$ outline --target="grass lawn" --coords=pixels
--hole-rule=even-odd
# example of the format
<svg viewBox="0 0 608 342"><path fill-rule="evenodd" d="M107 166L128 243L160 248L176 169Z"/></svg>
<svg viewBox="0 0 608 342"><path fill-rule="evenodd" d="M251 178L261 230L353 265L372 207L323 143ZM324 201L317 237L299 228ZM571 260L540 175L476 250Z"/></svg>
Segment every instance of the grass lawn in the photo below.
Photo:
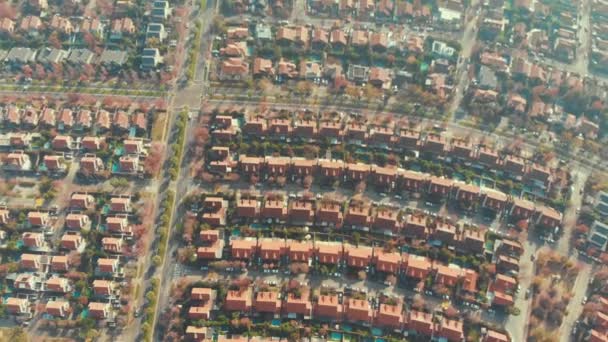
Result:
<svg viewBox="0 0 608 342"><path fill-rule="evenodd" d="M151 135L151 139L154 141L163 141L164 137L164 133L167 119L167 114L166 112L162 112L157 115L157 116L153 124Z"/></svg>

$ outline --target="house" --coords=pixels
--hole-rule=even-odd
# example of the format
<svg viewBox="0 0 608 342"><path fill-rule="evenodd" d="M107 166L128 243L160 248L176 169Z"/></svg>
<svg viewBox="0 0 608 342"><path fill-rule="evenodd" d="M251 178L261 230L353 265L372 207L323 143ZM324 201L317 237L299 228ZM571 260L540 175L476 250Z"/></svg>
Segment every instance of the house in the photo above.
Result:
<svg viewBox="0 0 608 342"><path fill-rule="evenodd" d="M259 246L259 252L260 258L264 261L280 261L287 253L288 249L285 241L281 239L269 238L262 238L258 240Z"/></svg>
<svg viewBox="0 0 608 342"><path fill-rule="evenodd" d="M231 240L230 242L231 252L232 258L239 259L244 259L248 260L253 258L256 254L257 248L257 242L254 238L253 240L247 239L239 239L237 240Z"/></svg>
<svg viewBox="0 0 608 342"><path fill-rule="evenodd" d="M322 76L321 67L319 63L303 60L300 62L299 73L299 78L307 80L317 80Z"/></svg>
<svg viewBox="0 0 608 342"><path fill-rule="evenodd" d="M343 247L341 243L325 242L316 242L315 245L316 250L316 255L318 259L318 262L322 264L337 265L341 263L343 259Z"/></svg>
<svg viewBox="0 0 608 342"><path fill-rule="evenodd" d="M89 302L88 307L89 317L91 317L95 319L101 320L109 318L111 311L110 304L108 303L96 302Z"/></svg>
<svg viewBox="0 0 608 342"><path fill-rule="evenodd" d="M91 151L96 151L100 149L105 139L103 138L98 137L86 136L81 139L81 147L86 150Z"/></svg>
<svg viewBox="0 0 608 342"><path fill-rule="evenodd" d="M397 216L398 212L392 210L382 209L378 209L376 212L376 216L374 220L373 227L381 231L390 231L397 232L401 227L400 223Z"/></svg>
<svg viewBox="0 0 608 342"><path fill-rule="evenodd" d="M285 26L280 26L276 33L275 39L278 43L285 44L294 44L301 48L307 48L310 38L310 34L308 28L304 26L289 27Z"/></svg>
<svg viewBox="0 0 608 342"><path fill-rule="evenodd" d="M260 204L258 200L245 198L240 198L236 204L236 213L238 217L249 219L253 219L258 217L260 212Z"/></svg>
<svg viewBox="0 0 608 342"><path fill-rule="evenodd" d="M329 42L329 33L325 30L322 28L317 27L313 29L312 36L312 45L313 49L323 49Z"/></svg>
<svg viewBox="0 0 608 342"><path fill-rule="evenodd" d="M252 307L252 290L249 286L247 289L235 290L229 290L226 297L224 305L224 310L229 311L239 311L245 313L249 312Z"/></svg>
<svg viewBox="0 0 608 342"><path fill-rule="evenodd" d="M495 149L485 146L480 146L478 152L478 156L477 156L479 163L480 163L489 167L493 168L497 166L499 157L498 153Z"/></svg>
<svg viewBox="0 0 608 342"><path fill-rule="evenodd" d="M89 216L83 214L79 214L71 213L66 216L65 223L67 228L76 230L88 228L90 225L90 221Z"/></svg>
<svg viewBox="0 0 608 342"><path fill-rule="evenodd" d="M281 300L278 292L266 291L259 291L256 295L254 306L254 310L259 313L271 313L277 315L281 312Z"/></svg>
<svg viewBox="0 0 608 342"><path fill-rule="evenodd" d="M309 291L302 291L301 293L297 293L292 292L287 294L287 297L283 306L283 312L287 314L288 318L294 318L301 317L305 319L310 318L312 311L312 304L309 298Z"/></svg>
<svg viewBox="0 0 608 342"><path fill-rule="evenodd" d="M67 62L73 65L78 66L87 65L92 63L95 56L93 52L87 49L84 48L80 49L70 49L69 53L67 57Z"/></svg>
<svg viewBox="0 0 608 342"><path fill-rule="evenodd" d="M467 229L465 229L463 234L462 249L466 251L472 252L478 254L483 252L485 248L485 236L483 231Z"/></svg>
<svg viewBox="0 0 608 342"><path fill-rule="evenodd" d="M31 169L31 161L29 156L22 151L10 153L5 157L3 161L4 165L4 168L11 170L18 171L26 171Z"/></svg>
<svg viewBox="0 0 608 342"><path fill-rule="evenodd" d="M73 234L75 233L66 233L62 236L61 241L61 246L63 249L74 250L80 250L84 244L85 242L81 235L79 233Z"/></svg>
<svg viewBox="0 0 608 342"><path fill-rule="evenodd" d="M149 23L146 30L146 40L149 41L152 39L156 39L159 43L163 43L164 39L167 37L167 33L163 24L161 23Z"/></svg>
<svg viewBox="0 0 608 342"><path fill-rule="evenodd" d="M86 175L95 174L102 170L103 170L104 165L102 159L97 157L91 156L86 156L81 158L80 163L80 172Z"/></svg>
<svg viewBox="0 0 608 342"><path fill-rule="evenodd" d="M450 179L442 178L431 176L429 186L429 191L428 189L429 194L434 194L439 195L443 197L447 197L450 193L454 182Z"/></svg>
<svg viewBox="0 0 608 342"><path fill-rule="evenodd" d="M447 141L445 137L441 135L433 134L428 134L425 139L422 148L424 152L442 155L446 152L447 148Z"/></svg>
<svg viewBox="0 0 608 342"><path fill-rule="evenodd" d="M373 176L373 180L376 186L385 188L389 190L394 189L397 178L397 169L393 167L386 167L372 166Z"/></svg>
<svg viewBox="0 0 608 342"><path fill-rule="evenodd" d="M145 70L155 69L158 65L163 63L163 59L160 54L159 49L155 48L144 48L141 55L141 68Z"/></svg>
<svg viewBox="0 0 608 342"><path fill-rule="evenodd" d="M525 160L519 156L511 155L507 155L504 160L504 165L503 170L516 177L520 177L524 175L525 171Z"/></svg>
<svg viewBox="0 0 608 342"><path fill-rule="evenodd" d="M288 211L286 204L284 200L274 199L266 199L263 206L262 211L262 215L265 219L270 220L282 221L286 219Z"/></svg>
<svg viewBox="0 0 608 342"><path fill-rule="evenodd" d="M370 226L372 222L372 218L370 215L370 206L364 203L351 202L346 212L345 219L345 223L349 225L362 228Z"/></svg>
<svg viewBox="0 0 608 342"><path fill-rule="evenodd" d="M312 202L308 201L300 200L295 200L290 202L290 206L289 215L291 221L294 222L303 223L312 222L314 219L314 212Z"/></svg>
<svg viewBox="0 0 608 342"><path fill-rule="evenodd" d="M130 197L112 197L110 200L110 210L114 212L131 212L132 210Z"/></svg>
<svg viewBox="0 0 608 342"><path fill-rule="evenodd" d="M286 247L289 251L289 262L303 262L307 263L311 260L313 256L314 250L312 243L307 242L291 241Z"/></svg>
<svg viewBox="0 0 608 342"><path fill-rule="evenodd" d="M589 232L587 236L587 241L592 245L596 247L601 251L606 251L608 246L608 225L596 220L592 224Z"/></svg>
<svg viewBox="0 0 608 342"><path fill-rule="evenodd" d="M3 18L1 19L0 20L0 32L7 34L12 34L14 31L15 26L15 22L9 18Z"/></svg>
<svg viewBox="0 0 608 342"><path fill-rule="evenodd" d="M317 224L323 226L330 226L341 227L343 222L342 205L339 203L331 201L322 201L317 206L317 214L316 216Z"/></svg>
<svg viewBox="0 0 608 342"><path fill-rule="evenodd" d="M349 64L347 72L347 79L358 84L365 83L369 81L370 68L366 66L355 64Z"/></svg>
<svg viewBox="0 0 608 342"><path fill-rule="evenodd" d="M248 52L247 43L242 41L240 42L236 42L227 44L226 46L220 49L220 55L227 57L233 57L244 58L248 57L249 53ZM254 68L255 70L255 66L254 64Z"/></svg>
<svg viewBox="0 0 608 342"><path fill-rule="evenodd" d="M339 302L337 295L320 295L317 302L314 307L314 316L319 319L326 319L332 321L341 321L343 313L343 306Z"/></svg>
<svg viewBox="0 0 608 342"><path fill-rule="evenodd" d="M463 322L455 320L444 318L440 322L438 331L436 331L436 335L447 340L451 342L459 342L464 340Z"/></svg>
<svg viewBox="0 0 608 342"><path fill-rule="evenodd" d="M123 18L112 20L111 27L111 32L110 39L120 39L124 35L130 35L135 33L136 29L134 24L131 18L127 17Z"/></svg>
<svg viewBox="0 0 608 342"><path fill-rule="evenodd" d="M57 255L52 257L51 262L51 270L55 272L61 272L66 271L70 268L70 263L68 257L64 255Z"/></svg>
<svg viewBox="0 0 608 342"><path fill-rule="evenodd" d="M452 246L456 235L456 227L447 222L443 221L438 221L435 228L433 232L433 238L440 242L444 245Z"/></svg>
<svg viewBox="0 0 608 342"><path fill-rule="evenodd" d="M33 108L29 107L31 108L27 108L23 111L22 118L22 126L25 128L31 129L35 128L38 124L39 120L39 115L37 109Z"/></svg>
<svg viewBox="0 0 608 342"><path fill-rule="evenodd" d="M18 290L23 290L38 291L41 289L41 285L42 279L35 273L26 272L28 273L21 273L17 274L15 278L13 283L13 287ZM37 269L32 269L35 270Z"/></svg>
<svg viewBox="0 0 608 342"><path fill-rule="evenodd" d="M108 237L104 237L102 240L102 244L103 248L106 252L117 253L122 253L123 244L123 240L119 238Z"/></svg>
<svg viewBox="0 0 608 342"><path fill-rule="evenodd" d="M395 252L388 252L378 249L374 250L374 261L377 271L392 274L398 274L401 266L401 262L402 258L400 253Z"/></svg>
<svg viewBox="0 0 608 342"><path fill-rule="evenodd" d="M30 303L29 303L28 299L22 298L9 297L5 299L4 303L6 306L8 312L14 315L22 315L31 313Z"/></svg>
<svg viewBox="0 0 608 342"><path fill-rule="evenodd" d="M97 18L84 18L80 26L79 31L83 33L88 32L92 34L97 37L101 38L104 32L105 25Z"/></svg>
<svg viewBox="0 0 608 342"><path fill-rule="evenodd" d="M432 268L432 262L428 258L421 256L413 255L409 255L408 260L407 258L406 274L408 277L413 278L419 280L425 280L430 273Z"/></svg>
<svg viewBox="0 0 608 342"><path fill-rule="evenodd" d="M22 255L21 253L20 266L21 268L31 270L39 270L41 265L41 256L36 254L31 254L23 253Z"/></svg>
<svg viewBox="0 0 608 342"><path fill-rule="evenodd" d="M105 49L102 53L98 61L101 65L113 68L120 68L126 63L128 59L128 55L127 51L119 50L113 50Z"/></svg>
<svg viewBox="0 0 608 342"><path fill-rule="evenodd" d="M514 198L512 206L510 211L510 215L516 219L528 219L534 214L536 209L534 203L530 201L518 198Z"/></svg>
<svg viewBox="0 0 608 342"><path fill-rule="evenodd" d="M429 232L426 226L426 220L425 216L413 215L414 214L406 216L404 228L404 236L420 239L427 237Z"/></svg>
<svg viewBox="0 0 608 342"><path fill-rule="evenodd" d="M228 39L232 41L239 40L246 40L249 36L249 32L248 28L244 27L229 27L227 31L226 35Z"/></svg>
<svg viewBox="0 0 608 342"><path fill-rule="evenodd" d="M266 172L267 176L271 177L275 177L286 176L290 163L289 158L279 157L268 157L266 160ZM277 122L272 126L278 136L282 130L284 132L290 130L289 124L285 122L281 123Z"/></svg>
<svg viewBox="0 0 608 342"><path fill-rule="evenodd" d="M30 48L22 47L15 47L10 49L4 60L9 63L19 65L33 63L36 57L36 51Z"/></svg>
<svg viewBox="0 0 608 342"><path fill-rule="evenodd" d="M40 248L46 245L44 235L41 233L30 232L26 232L22 234L22 241L24 246L31 249L32 248Z"/></svg>
<svg viewBox="0 0 608 342"><path fill-rule="evenodd" d="M110 216L106 218L106 225L107 229L111 232L120 233L127 233L131 231L131 229L128 222L128 218L125 216Z"/></svg>
<svg viewBox="0 0 608 342"><path fill-rule="evenodd" d="M28 221L30 225L35 226L47 226L50 222L50 218L48 213L46 212L45 212L32 211L28 212Z"/></svg>
<svg viewBox="0 0 608 342"><path fill-rule="evenodd" d="M400 300L395 304L381 303L376 314L375 320L375 324L379 326L398 330L402 329L406 321L403 312L403 305Z"/></svg>
<svg viewBox="0 0 608 342"><path fill-rule="evenodd" d="M249 69L249 65L244 59L240 58L228 58L220 63L220 68L218 77L222 80L233 80L237 81L246 79L248 77Z"/></svg>
<svg viewBox="0 0 608 342"><path fill-rule="evenodd" d="M408 323L408 329L414 332L418 335L429 336L433 335L434 329L433 324L432 314L420 311L413 310L409 312Z"/></svg>
<svg viewBox="0 0 608 342"><path fill-rule="evenodd" d="M253 76L256 77L270 77L274 76L274 70L272 62L270 59L266 59L258 57L257 56L254 60L253 67Z"/></svg>
<svg viewBox="0 0 608 342"><path fill-rule="evenodd" d="M47 170L50 171L62 171L66 169L68 167L66 166L64 157L59 155L45 155L43 158L43 163Z"/></svg>
<svg viewBox="0 0 608 342"><path fill-rule="evenodd" d="M552 208L544 206L540 206L537 210L538 214L538 218L536 224L546 228L552 229L560 226L562 221L563 214Z"/></svg>
<svg viewBox="0 0 608 342"><path fill-rule="evenodd" d="M55 127L57 120L56 115L56 111L53 109L48 107L44 109L43 108L40 119L40 123L43 127L48 128L50 128Z"/></svg>
<svg viewBox="0 0 608 342"><path fill-rule="evenodd" d="M224 240L220 238L220 232L217 230L204 230L200 232L199 237L201 241L202 245L197 250L197 255L199 259L209 259L207 260L221 259L224 246Z"/></svg>
<svg viewBox="0 0 608 342"><path fill-rule="evenodd" d="M99 258L97 261L97 265L100 272L103 273L113 274L119 271L119 259L105 258Z"/></svg>
<svg viewBox="0 0 608 342"><path fill-rule="evenodd" d="M511 341L508 335L494 330L487 330L487 334L483 337L482 342L509 342Z"/></svg>
<svg viewBox="0 0 608 342"><path fill-rule="evenodd" d="M330 38L330 42L332 46L333 49L341 49L345 48L348 42L347 39L346 35L344 31L340 29L335 29L331 31Z"/></svg>
<svg viewBox="0 0 608 342"><path fill-rule="evenodd" d="M73 33L74 29L69 19L62 17L58 15L54 15L51 19L49 26L50 29L57 31L64 35L69 35Z"/></svg>
<svg viewBox="0 0 608 342"><path fill-rule="evenodd" d="M518 94L512 93L508 95L507 103L507 107L521 114L525 113L526 112L527 100Z"/></svg>
<svg viewBox="0 0 608 342"><path fill-rule="evenodd" d="M127 113L124 111L120 110L115 113L113 118L112 119L112 129L118 133L118 134L127 133L130 127L129 121L129 117Z"/></svg>
<svg viewBox="0 0 608 342"><path fill-rule="evenodd" d="M10 212L8 209L0 208L0 224L4 225L8 223L10 219Z"/></svg>
<svg viewBox="0 0 608 342"><path fill-rule="evenodd" d="M45 290L51 292L66 293L71 291L71 287L67 278L57 277L53 277L45 281Z"/></svg>
<svg viewBox="0 0 608 342"><path fill-rule="evenodd" d="M191 293L190 299L194 301L200 301L205 302L213 300L215 297L215 290L214 290L210 288L206 288L194 287L196 288L192 288Z"/></svg>
<svg viewBox="0 0 608 342"><path fill-rule="evenodd" d="M493 210L497 212L501 212L506 208L508 197L507 195L499 191L496 191L488 189L484 190L485 196L482 202L482 207Z"/></svg>
<svg viewBox="0 0 608 342"><path fill-rule="evenodd" d="M280 78L289 79L294 79L298 77L300 75L295 64L282 58L281 58L278 63L277 65L277 69L276 73Z"/></svg>
<svg viewBox="0 0 608 342"><path fill-rule="evenodd" d="M56 300L51 300L46 303L45 308L45 313L54 317L58 317L65 318L68 316L71 311L70 304L68 301L64 300L54 301Z"/></svg>
<svg viewBox="0 0 608 342"><path fill-rule="evenodd" d="M392 79L390 70L386 68L376 67L371 67L369 70L369 74L368 79L369 83L373 85L378 88L385 89L389 89Z"/></svg>
<svg viewBox="0 0 608 342"><path fill-rule="evenodd" d="M109 111L101 110L97 112L96 119L96 126L101 132L109 130L111 125L110 115Z"/></svg>
<svg viewBox="0 0 608 342"><path fill-rule="evenodd" d="M338 179L342 178L344 169L344 164L342 161L334 160L329 160L323 159L319 161L319 171L321 176L328 178L334 179Z"/></svg>
<svg viewBox="0 0 608 342"><path fill-rule="evenodd" d="M369 302L365 299L361 300L361 299L348 298L345 309L346 319L352 322L367 324L371 324L373 317L373 312Z"/></svg>
<svg viewBox="0 0 608 342"><path fill-rule="evenodd" d="M30 35L38 35L40 30L42 26L42 22L40 18L36 16L29 15L22 19L22 20L20 24L20 31L27 33Z"/></svg>
<svg viewBox="0 0 608 342"><path fill-rule="evenodd" d="M213 226L224 225L226 224L226 214L227 202L223 198L219 197L206 197L203 203L203 212L202 216L203 222Z"/></svg>
<svg viewBox="0 0 608 342"><path fill-rule="evenodd" d="M114 285L112 281L102 280L97 279L93 281L93 291L94 295L99 296L109 296L113 294L114 289Z"/></svg>
<svg viewBox="0 0 608 342"><path fill-rule="evenodd" d="M385 52L388 47L388 35L384 32L372 32L369 36L369 44L371 48L371 49L377 52Z"/></svg>
<svg viewBox="0 0 608 342"><path fill-rule="evenodd" d="M357 247L349 245L344 245L344 253L346 256L347 266L355 268L364 268L369 266L372 260L373 252L373 248L365 246L359 246Z"/></svg>
<svg viewBox="0 0 608 342"><path fill-rule="evenodd" d="M435 284L440 284L447 287L454 287L462 277L463 273L462 269L458 266L454 264L446 265L434 263L433 268L435 272Z"/></svg>
<svg viewBox="0 0 608 342"><path fill-rule="evenodd" d="M199 342L206 341L208 336L208 328L206 327L187 326L185 333L187 341L194 341Z"/></svg>
<svg viewBox="0 0 608 342"><path fill-rule="evenodd" d="M58 135L52 140L51 146L52 144L53 149L58 150L64 150L69 149L72 145L73 141L71 137L72 136Z"/></svg>
<svg viewBox="0 0 608 342"><path fill-rule="evenodd" d="M472 184L458 184L457 186L456 199L467 204L476 203L479 199L481 195L481 190L479 187Z"/></svg>

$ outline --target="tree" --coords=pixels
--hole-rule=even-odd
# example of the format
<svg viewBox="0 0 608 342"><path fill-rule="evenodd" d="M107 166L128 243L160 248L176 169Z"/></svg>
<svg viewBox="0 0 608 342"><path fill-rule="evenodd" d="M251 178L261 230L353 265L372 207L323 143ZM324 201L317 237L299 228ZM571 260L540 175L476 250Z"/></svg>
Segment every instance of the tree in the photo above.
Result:
<svg viewBox="0 0 608 342"><path fill-rule="evenodd" d="M161 265L162 261L162 257L159 255L155 255L152 259L152 261L155 267L159 267Z"/></svg>
<svg viewBox="0 0 608 342"><path fill-rule="evenodd" d="M303 180L303 187L306 189L310 189L313 183L313 177L311 175L307 175Z"/></svg>
<svg viewBox="0 0 608 342"><path fill-rule="evenodd" d="M155 142L151 145L149 153L144 162L144 172L148 175L153 176L158 174L162 165L162 161L164 150L164 145L158 142Z"/></svg>
<svg viewBox="0 0 608 342"><path fill-rule="evenodd" d="M386 277L386 281L392 286L396 285L397 281L397 277L395 275L391 274Z"/></svg>
<svg viewBox="0 0 608 342"><path fill-rule="evenodd" d="M365 280L367 277L367 273L363 270L362 270L357 273L357 276L360 281L361 280Z"/></svg>
<svg viewBox="0 0 608 342"><path fill-rule="evenodd" d="M48 43L52 46L57 49L60 49L62 44L59 38L59 35L57 31L53 31L48 38Z"/></svg>
<svg viewBox="0 0 608 342"><path fill-rule="evenodd" d="M359 181L355 187L355 192L359 194L361 194L365 192L366 188L366 182L363 180Z"/></svg>

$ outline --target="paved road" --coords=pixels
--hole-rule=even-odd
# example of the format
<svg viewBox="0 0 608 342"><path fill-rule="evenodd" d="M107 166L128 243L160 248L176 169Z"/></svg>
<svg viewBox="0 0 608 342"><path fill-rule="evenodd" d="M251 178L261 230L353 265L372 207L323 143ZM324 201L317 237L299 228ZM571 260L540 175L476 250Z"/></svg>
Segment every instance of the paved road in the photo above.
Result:
<svg viewBox="0 0 608 342"><path fill-rule="evenodd" d="M460 105L464 93L468 86L468 69L469 63L467 62L471 55L474 46L476 42L476 29L480 16L476 15L469 18L465 25L464 32L461 41L461 52L459 62L457 66L456 75L457 78L456 89L449 107L448 111L453 122L456 119L454 114ZM477 4L476 0L471 1L471 7L473 7Z"/></svg>
<svg viewBox="0 0 608 342"><path fill-rule="evenodd" d="M185 88L176 92L174 101L172 105L174 114L180 112L183 106L187 106L196 112L200 106L201 96L205 81L205 69L207 62L204 57L207 55L209 38L208 33L213 16L217 13L217 2L208 1L206 9L202 10L198 19L203 23L203 31L200 50L193 82ZM178 263L174 255L179 245L179 238L169 233L169 241L163 264L158 269L156 274L160 277L161 281L159 287L160 291L157 306L155 323L153 327L157 327L159 317L168 307L171 284L173 276L176 272L175 267ZM189 169L187 163L185 152L190 144L192 137L192 131L193 125L187 125L186 138L184 144L184 150L182 162L176 181L171 181L168 186L175 194L174 208L171 208L172 216L171 229L179 221L183 213L176 211L180 209L180 203L186 192L184 185L190 183L185 181L188 176ZM154 329L154 340L162 340L162 336L158 336L159 329Z"/></svg>
<svg viewBox="0 0 608 342"><path fill-rule="evenodd" d="M583 299L587 294L587 289L593 268L590 264L584 263L573 287L574 295L569 304L567 310L567 315L564 319L560 328L560 342L570 342L572 334L571 333L576 321L579 319L584 307L582 303Z"/></svg>

